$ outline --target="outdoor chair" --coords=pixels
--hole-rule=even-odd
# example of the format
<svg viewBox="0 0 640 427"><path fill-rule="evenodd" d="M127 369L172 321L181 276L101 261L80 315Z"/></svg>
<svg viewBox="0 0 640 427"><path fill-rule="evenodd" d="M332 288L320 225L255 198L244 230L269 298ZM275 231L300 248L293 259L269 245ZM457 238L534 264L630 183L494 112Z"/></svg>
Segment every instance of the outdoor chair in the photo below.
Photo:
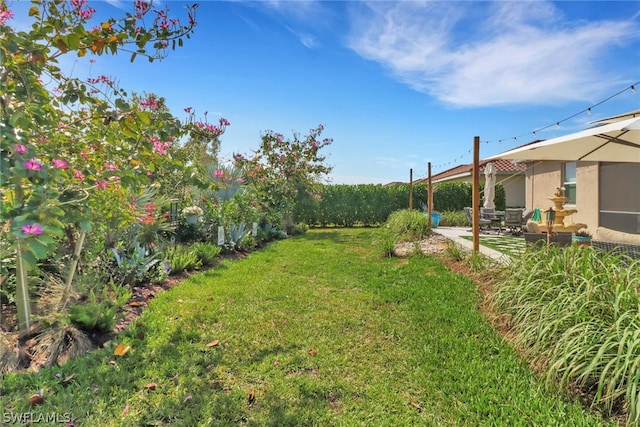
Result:
<svg viewBox="0 0 640 427"><path fill-rule="evenodd" d="M504 224L506 229L510 230L511 234L515 236L522 234L522 228L525 223L522 209L509 208L505 210Z"/></svg>
<svg viewBox="0 0 640 427"><path fill-rule="evenodd" d="M479 220L479 226L481 231L486 231L487 233L490 229L490 227L492 222L491 220L480 217ZM473 226L473 221L472 208L470 207L465 207L464 209L467 219L472 226Z"/></svg>
<svg viewBox="0 0 640 427"><path fill-rule="evenodd" d="M524 209L523 212L522 224L524 225L526 224L528 220L532 218L535 212L533 209Z"/></svg>
<svg viewBox="0 0 640 427"><path fill-rule="evenodd" d="M480 215L481 219L490 220L490 229L495 229L499 235L502 231L502 223L504 212L500 211L496 211L495 209L491 208L480 208Z"/></svg>

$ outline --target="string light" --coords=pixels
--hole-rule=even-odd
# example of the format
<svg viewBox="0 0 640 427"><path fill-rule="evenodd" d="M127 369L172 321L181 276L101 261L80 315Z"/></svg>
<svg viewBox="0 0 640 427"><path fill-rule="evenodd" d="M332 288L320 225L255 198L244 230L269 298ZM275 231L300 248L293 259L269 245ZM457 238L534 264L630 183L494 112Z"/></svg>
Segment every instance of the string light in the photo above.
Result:
<svg viewBox="0 0 640 427"><path fill-rule="evenodd" d="M636 86L640 85L640 81L635 83L612 95L589 107L572 115L561 120L559 120L552 124L536 129L531 132L535 138L540 131L546 130L554 126L556 129L560 128L560 124L583 114L591 115L593 109L616 97L629 90L634 94L637 92ZM439 165L434 165L435 168L447 166L453 162L450 161ZM522 134L511 138L516 142L520 136L525 136L528 134ZM497 140L497 144L503 144L501 143L507 139L504 138ZM486 140L481 142L488 144L496 141ZM465 157L462 154L459 158L461 160ZM470 154L472 149L467 152ZM453 160L459 160L457 158Z"/></svg>

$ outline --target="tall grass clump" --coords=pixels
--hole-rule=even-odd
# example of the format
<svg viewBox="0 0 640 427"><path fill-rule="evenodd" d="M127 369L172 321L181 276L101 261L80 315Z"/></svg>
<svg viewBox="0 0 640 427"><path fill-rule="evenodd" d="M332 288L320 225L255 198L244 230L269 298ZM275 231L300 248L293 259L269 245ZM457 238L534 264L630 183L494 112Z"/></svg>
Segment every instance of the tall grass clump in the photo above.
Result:
<svg viewBox="0 0 640 427"><path fill-rule="evenodd" d="M528 353L535 363L543 367L548 380L559 382L562 387L580 387L592 400L592 405L600 407L610 414L625 414L628 425L637 425L640 421L640 282L640 260L631 261L611 255L603 255L590 248L560 248L551 247L538 250L527 250L523 256L514 260L509 276L495 286L492 295L493 307L505 316L515 335L516 345Z"/></svg>
<svg viewBox="0 0 640 427"><path fill-rule="evenodd" d="M422 212L415 210L399 210L392 213L387 220L384 226L396 235L399 242L406 241L412 241L421 240L431 234L431 221Z"/></svg>
<svg viewBox="0 0 640 427"><path fill-rule="evenodd" d="M446 211L441 213L441 217L439 225L447 227L459 227L468 226L469 224L464 211Z"/></svg>

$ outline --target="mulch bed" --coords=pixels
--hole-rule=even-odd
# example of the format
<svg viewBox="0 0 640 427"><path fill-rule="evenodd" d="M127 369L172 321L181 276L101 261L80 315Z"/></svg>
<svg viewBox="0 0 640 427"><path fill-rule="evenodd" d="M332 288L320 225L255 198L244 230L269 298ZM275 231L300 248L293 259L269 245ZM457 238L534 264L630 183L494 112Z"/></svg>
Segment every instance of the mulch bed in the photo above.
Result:
<svg viewBox="0 0 640 427"><path fill-rule="evenodd" d="M121 317L112 331L101 333L86 334L95 348L101 348L116 338L120 332L126 329L138 319L151 301L159 294L179 284L194 274L202 273L218 265L225 260L232 259L243 259L248 255L244 251L228 254L221 254L213 264L192 272L186 272L170 276L163 284L154 284L148 283L132 288L132 298L120 310ZM15 342L19 352L23 355L20 369L37 370L43 365L29 356L34 353L35 340L33 338L43 331L40 325L33 326L30 335L19 335L17 325L16 307L12 304L2 304L0 314L0 334L5 341Z"/></svg>

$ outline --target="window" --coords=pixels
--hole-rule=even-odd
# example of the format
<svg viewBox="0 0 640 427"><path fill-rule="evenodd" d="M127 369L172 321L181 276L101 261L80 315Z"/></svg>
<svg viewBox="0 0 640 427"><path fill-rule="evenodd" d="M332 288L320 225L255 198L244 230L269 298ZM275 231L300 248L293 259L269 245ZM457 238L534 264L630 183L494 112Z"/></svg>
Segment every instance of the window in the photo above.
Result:
<svg viewBox="0 0 640 427"><path fill-rule="evenodd" d="M563 167L562 185L565 189L564 195L570 199L566 202L569 204L576 204L576 162L566 162Z"/></svg>

